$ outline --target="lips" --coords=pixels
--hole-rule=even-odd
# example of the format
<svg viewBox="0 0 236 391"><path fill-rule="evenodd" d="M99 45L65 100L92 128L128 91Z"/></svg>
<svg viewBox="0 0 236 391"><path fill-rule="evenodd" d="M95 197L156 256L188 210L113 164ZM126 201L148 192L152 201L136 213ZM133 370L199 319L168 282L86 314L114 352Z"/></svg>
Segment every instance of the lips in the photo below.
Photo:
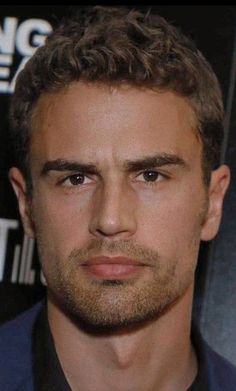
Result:
<svg viewBox="0 0 236 391"><path fill-rule="evenodd" d="M125 279L133 277L138 273L139 273L144 265L137 261L132 259L120 256L114 257L100 256L91 258L86 262L82 264L86 272L98 279L104 279L109 280L116 279Z"/></svg>

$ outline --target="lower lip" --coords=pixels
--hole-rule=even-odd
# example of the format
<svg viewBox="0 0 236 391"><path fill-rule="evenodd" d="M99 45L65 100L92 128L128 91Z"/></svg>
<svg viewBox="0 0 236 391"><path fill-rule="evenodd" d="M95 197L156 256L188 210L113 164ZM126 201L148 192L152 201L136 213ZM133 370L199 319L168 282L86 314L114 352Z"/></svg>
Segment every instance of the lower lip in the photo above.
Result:
<svg viewBox="0 0 236 391"><path fill-rule="evenodd" d="M100 279L105 279L109 280L116 279L130 278L141 271L142 267L137 265L127 264L95 264L91 265L86 265L85 267L88 273L89 273Z"/></svg>

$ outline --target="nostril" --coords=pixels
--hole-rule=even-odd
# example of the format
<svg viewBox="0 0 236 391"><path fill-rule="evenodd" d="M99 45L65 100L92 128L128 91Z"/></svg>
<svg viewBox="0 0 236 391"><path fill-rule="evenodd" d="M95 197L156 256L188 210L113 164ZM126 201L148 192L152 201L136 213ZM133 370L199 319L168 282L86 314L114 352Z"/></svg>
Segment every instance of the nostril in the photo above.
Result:
<svg viewBox="0 0 236 391"><path fill-rule="evenodd" d="M104 236L107 237L113 237L121 234L127 232L122 230L109 231L105 230L107 231L101 229L97 229L97 233L100 235L104 237Z"/></svg>

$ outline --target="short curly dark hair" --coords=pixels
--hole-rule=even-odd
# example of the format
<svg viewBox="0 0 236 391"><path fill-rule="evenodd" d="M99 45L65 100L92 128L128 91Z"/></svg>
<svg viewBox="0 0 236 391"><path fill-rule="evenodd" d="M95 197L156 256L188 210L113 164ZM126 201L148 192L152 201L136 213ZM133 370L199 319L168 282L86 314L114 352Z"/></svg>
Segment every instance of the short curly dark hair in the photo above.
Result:
<svg viewBox="0 0 236 391"><path fill-rule="evenodd" d="M126 83L138 87L144 87L159 90L170 90L186 98L193 110L197 120L197 130L203 143L203 153L202 162L204 183L208 185L211 172L219 163L220 152L223 135L223 120L224 114L221 91L216 77L210 65L191 40L184 35L180 31L154 12L142 12L136 9L128 9L124 7L106 7L98 6L89 8L81 6L74 17L63 20L46 41L45 45L39 48L19 74L12 100L10 111L10 120L12 133L16 151L17 164L24 174L28 182L30 181L29 152L32 114L40 95L46 92L58 91L74 81L80 80L113 84L120 83Z"/></svg>

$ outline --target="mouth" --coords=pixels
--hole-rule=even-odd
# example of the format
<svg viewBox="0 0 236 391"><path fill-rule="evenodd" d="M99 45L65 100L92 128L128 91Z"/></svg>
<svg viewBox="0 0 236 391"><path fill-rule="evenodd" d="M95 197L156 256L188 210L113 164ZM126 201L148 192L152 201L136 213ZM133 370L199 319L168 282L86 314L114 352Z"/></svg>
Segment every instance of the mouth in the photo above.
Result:
<svg viewBox="0 0 236 391"><path fill-rule="evenodd" d="M95 257L91 258L82 264L86 272L90 275L98 279L112 280L127 279L137 276L137 274L141 272L146 265L139 262L133 259L121 256L113 257L104 256Z"/></svg>

